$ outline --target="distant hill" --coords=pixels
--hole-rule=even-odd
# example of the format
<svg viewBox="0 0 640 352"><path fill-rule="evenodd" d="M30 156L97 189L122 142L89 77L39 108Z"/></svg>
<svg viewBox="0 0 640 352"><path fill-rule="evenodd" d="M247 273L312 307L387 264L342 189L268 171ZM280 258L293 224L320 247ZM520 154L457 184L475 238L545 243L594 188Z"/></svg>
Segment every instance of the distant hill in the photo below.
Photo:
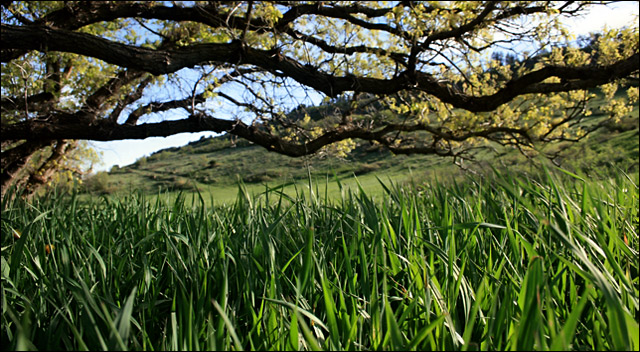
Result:
<svg viewBox="0 0 640 352"><path fill-rule="evenodd" d="M172 189L188 189L196 185L208 185L212 184L234 186L240 179L245 183L260 183L284 179L301 180L308 177L308 173L336 175L346 177L365 174L378 170L401 169L410 167L423 162L440 164L449 162L443 159L430 156L394 156L388 151L376 148L366 143L361 143L345 159L329 156L321 158L316 156L301 158L292 158L268 151L262 147L241 139L236 140L227 134L192 142L185 146L165 149L140 159L133 164L122 168L115 167L108 173L112 191L127 186L153 192L159 188Z"/></svg>
<svg viewBox="0 0 640 352"><path fill-rule="evenodd" d="M165 149L140 159L134 164L121 168L115 167L108 173L100 173L86 183L93 192L108 193L126 189L137 189L153 193L160 189L179 190L203 189L210 185L234 187L240 179L245 183L261 183L288 180L305 180L309 174L343 177L360 176L371 173L382 176L391 172L435 173L445 174L441 179L446 179L446 172L461 171L449 159L426 155L404 156L394 156L390 152L373 148L366 143L362 143L345 159L330 157L291 158L272 152L243 140L234 141L226 135L198 140L183 147ZM560 162L569 169L606 174L605 170L617 167L629 172L638 172L638 126L630 121L626 123L596 132L587 142L573 144L564 152ZM498 168L527 169L525 158L515 151L508 151L497 159L495 154L479 155L477 163L465 165L472 169L487 169L490 163Z"/></svg>
<svg viewBox="0 0 640 352"><path fill-rule="evenodd" d="M359 141L356 148L345 158L312 156L300 158L293 158L274 153L235 136L224 135L210 138L203 138L182 147L168 148L137 160L134 164L121 168L115 167L109 172L100 173L85 181L86 189L92 193L111 193L121 190L135 189L153 193L159 190L183 190L206 189L210 187L234 187L239 180L247 184L256 184L303 180L310 174L343 178L373 174L383 177L390 174L406 174L409 170L416 175L441 175L444 180L451 179L452 174L461 174L460 168L451 164L451 159L428 155L396 156L367 142ZM633 113L618 124L612 124L595 132L584 142L559 145L554 147L565 149L558 160L564 168L589 173L609 174L617 168L630 172L638 172L639 147L638 134L638 108ZM483 152L476 155L477 162L464 165L475 172L491 170L489 165L510 170L525 170L531 166L518 151L498 147L498 153ZM298 120L308 113L314 120L341 108L341 101L335 101L329 104L292 111L287 117Z"/></svg>

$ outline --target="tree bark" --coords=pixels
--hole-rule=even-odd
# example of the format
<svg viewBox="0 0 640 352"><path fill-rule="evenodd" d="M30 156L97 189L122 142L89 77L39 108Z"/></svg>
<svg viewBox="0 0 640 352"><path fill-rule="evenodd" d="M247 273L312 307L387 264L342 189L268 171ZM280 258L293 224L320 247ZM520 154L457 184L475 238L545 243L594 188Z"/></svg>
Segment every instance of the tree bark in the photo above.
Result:
<svg viewBox="0 0 640 352"><path fill-rule="evenodd" d="M24 185L25 188L29 194L33 194L42 186L49 182L54 173L60 169L55 166L68 152L77 142L72 143L67 140L57 140L51 154L47 159L42 161L41 165L33 172L29 176Z"/></svg>
<svg viewBox="0 0 640 352"><path fill-rule="evenodd" d="M35 153L39 150L50 144L44 141L32 141L28 140L20 145L2 153L2 172L0 175L0 181L2 186L1 197L3 197L10 186L17 183L22 171L24 170ZM25 177L29 177L28 173Z"/></svg>

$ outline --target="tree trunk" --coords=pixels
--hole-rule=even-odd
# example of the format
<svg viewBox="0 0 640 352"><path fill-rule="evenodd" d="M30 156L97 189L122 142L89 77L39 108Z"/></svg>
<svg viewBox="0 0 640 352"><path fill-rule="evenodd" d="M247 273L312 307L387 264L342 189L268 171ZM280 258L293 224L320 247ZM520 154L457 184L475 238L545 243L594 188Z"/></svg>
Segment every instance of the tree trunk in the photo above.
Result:
<svg viewBox="0 0 640 352"><path fill-rule="evenodd" d="M49 182L56 171L62 171L56 165L63 157L78 144L74 140L71 144L69 140L60 140L57 141L52 153L37 169L37 170L31 173L26 181L25 188L30 196L37 191L42 186Z"/></svg>
<svg viewBox="0 0 640 352"><path fill-rule="evenodd" d="M24 170L33 156L38 150L47 146L47 143L39 141L26 141L18 146L2 153L2 172L0 176L1 186L1 197L4 198L6 192L10 186L20 182L21 171Z"/></svg>

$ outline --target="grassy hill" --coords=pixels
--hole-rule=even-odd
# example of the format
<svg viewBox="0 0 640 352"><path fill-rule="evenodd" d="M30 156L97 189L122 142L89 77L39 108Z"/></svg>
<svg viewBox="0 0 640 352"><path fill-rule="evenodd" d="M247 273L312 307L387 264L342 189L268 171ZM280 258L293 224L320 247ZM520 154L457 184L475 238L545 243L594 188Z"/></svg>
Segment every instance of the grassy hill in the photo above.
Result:
<svg viewBox="0 0 640 352"><path fill-rule="evenodd" d="M451 159L428 155L394 155L388 151L375 148L367 142L359 142L358 147L346 158L312 156L301 158L292 158L268 151L245 140L233 140L227 135L210 138L205 138L182 147L164 149L123 168L114 167L110 172L99 173L86 181L89 193L107 194L140 190L151 195L160 191L199 191L210 194L212 202L226 202L235 198L239 181L245 184L251 194L264 191L266 186L273 187L284 186L285 191L293 191L302 185L308 185L310 175L321 188L317 191L335 194L342 188L357 187L358 182L374 195L383 191L377 179L390 180L399 183L421 183L436 179L443 182L464 178L468 174L486 174L492 167L517 172L533 172L539 165L534 161L528 160L515 150L500 148L498 152L482 152L476 155L477 162L464 164L464 170L453 164ZM638 129L638 108L618 124L608 126L597 131L583 142L558 145L551 147L564 150L557 160L561 166L571 171L589 174L609 175L619 169L637 173L639 154Z"/></svg>

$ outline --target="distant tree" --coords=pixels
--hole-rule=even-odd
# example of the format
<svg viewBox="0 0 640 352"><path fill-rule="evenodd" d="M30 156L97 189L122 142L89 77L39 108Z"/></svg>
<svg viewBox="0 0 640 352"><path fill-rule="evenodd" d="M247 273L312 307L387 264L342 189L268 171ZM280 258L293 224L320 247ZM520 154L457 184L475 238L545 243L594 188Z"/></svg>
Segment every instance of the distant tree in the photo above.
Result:
<svg viewBox="0 0 640 352"><path fill-rule="evenodd" d="M2 79L2 185L16 184L17 169L45 147L66 154L65 141L138 139L201 131L226 132L282 154L301 157L338 144L337 152L344 153L354 146L352 139L366 140L399 154L423 153L460 158L489 141L514 146L527 153L535 143L580 139L594 128L578 123L591 113L588 103L594 96L592 88L601 87L607 103L599 108L614 120L629 112L638 95L637 88L628 89L628 99L613 98L620 83L639 74L638 26L600 33L589 52L568 45L571 34L558 23L562 17L577 16L593 5L591 1L364 2L198 1L194 2L66 1L12 1L2 3L1 45ZM346 101L345 107L320 118L287 119L286 112L303 103L310 106L313 92L335 102ZM491 52L513 50L502 60L491 60ZM526 47L526 52L514 51Z"/></svg>

